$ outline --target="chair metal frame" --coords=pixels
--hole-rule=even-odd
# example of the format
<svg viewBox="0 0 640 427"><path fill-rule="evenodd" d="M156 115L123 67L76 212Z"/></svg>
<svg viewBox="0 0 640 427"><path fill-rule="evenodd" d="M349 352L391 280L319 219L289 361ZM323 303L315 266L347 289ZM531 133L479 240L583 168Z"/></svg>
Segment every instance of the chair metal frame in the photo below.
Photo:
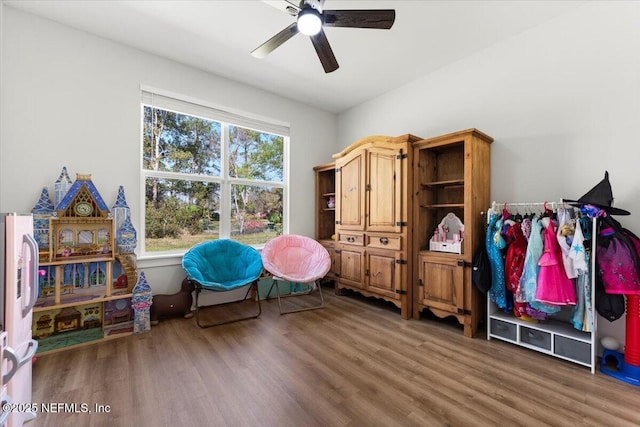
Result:
<svg viewBox="0 0 640 427"><path fill-rule="evenodd" d="M275 276L273 276L273 281L265 299L272 299L274 297L268 298L275 285L276 291L276 295L278 302L280 314L287 314L324 308L325 304L320 283L320 279L315 280L314 282L302 283L303 284L309 286L309 290L281 295L278 282L285 280ZM296 309L287 310L283 310L281 298L284 298L305 295L310 295L313 291L315 286L319 292L320 302L318 305Z"/></svg>
<svg viewBox="0 0 640 427"><path fill-rule="evenodd" d="M211 292L221 292L208 289L200 284L199 282L190 279L195 287L195 312L196 324L201 328L207 328L236 322L246 320L257 318L261 315L261 308L258 283L259 279L247 284L249 285L246 293L243 299L220 304L204 306L199 306L198 301L200 293L204 290ZM233 304L238 304L243 302L250 298L250 294L253 289L255 289L258 313L242 317L230 319L212 323L203 324L200 320L200 312L202 308L206 308L210 309Z"/></svg>

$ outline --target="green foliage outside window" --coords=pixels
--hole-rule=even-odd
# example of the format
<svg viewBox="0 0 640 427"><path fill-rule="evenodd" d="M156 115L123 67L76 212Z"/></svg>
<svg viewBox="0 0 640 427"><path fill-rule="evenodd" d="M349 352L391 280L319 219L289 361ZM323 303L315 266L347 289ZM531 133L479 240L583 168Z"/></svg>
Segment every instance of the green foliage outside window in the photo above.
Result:
<svg viewBox="0 0 640 427"><path fill-rule="evenodd" d="M284 137L179 113L143 106L143 172L145 179L145 244L147 252L182 249L186 249L201 241L227 237L249 244L262 244L272 237L282 233L282 220L284 197ZM231 209L226 213L221 211L221 203L224 197ZM229 224L224 236L220 235L221 223ZM226 150L226 168L222 167Z"/></svg>

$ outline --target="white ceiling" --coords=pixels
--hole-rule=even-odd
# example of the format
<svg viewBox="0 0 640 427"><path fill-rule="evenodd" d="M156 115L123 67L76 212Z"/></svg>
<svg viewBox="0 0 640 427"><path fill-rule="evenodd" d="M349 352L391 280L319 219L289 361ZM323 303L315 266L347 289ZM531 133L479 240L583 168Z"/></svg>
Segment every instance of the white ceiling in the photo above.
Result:
<svg viewBox="0 0 640 427"><path fill-rule="evenodd" d="M264 59L257 59L249 55L252 50L293 22L294 18L260 0L164 1L137 0L121 1L95 1L22 0L4 2L9 6L65 24L72 27L299 101L333 113L338 113L524 31L580 5L580 1L437 1L327 0L324 9L396 9L396 19L392 30L381 30L346 28L326 28L325 32L340 66L336 72L325 74L308 37L298 34Z"/></svg>

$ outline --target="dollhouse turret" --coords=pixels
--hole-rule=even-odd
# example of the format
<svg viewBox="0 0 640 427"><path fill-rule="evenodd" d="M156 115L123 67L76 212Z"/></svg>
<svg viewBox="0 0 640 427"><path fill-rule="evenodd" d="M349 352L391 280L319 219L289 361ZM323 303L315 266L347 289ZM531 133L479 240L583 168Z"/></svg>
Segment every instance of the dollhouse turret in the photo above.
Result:
<svg viewBox="0 0 640 427"><path fill-rule="evenodd" d="M72 182L68 175L66 166L64 166L59 176L54 185L54 207L57 207L58 205L63 199L72 185Z"/></svg>
<svg viewBox="0 0 640 427"><path fill-rule="evenodd" d="M54 205L49 196L47 188L43 187L39 200L31 211L33 215L34 225L34 237L38 245L40 250L48 250L49 246L49 220L53 214L54 210Z"/></svg>
<svg viewBox="0 0 640 427"><path fill-rule="evenodd" d="M144 272L140 272L140 276L136 285L133 289L132 296L132 307L134 310L134 332L135 334L149 331L151 329L150 316L150 308L153 303L151 288L146 279Z"/></svg>
<svg viewBox="0 0 640 427"><path fill-rule="evenodd" d="M137 245L137 233L131 221L130 214L130 209L125 198L123 185L118 188L118 193L116 201L112 208L112 212L114 220L116 233L116 245L119 253L127 254L128 253L133 253Z"/></svg>
<svg viewBox="0 0 640 427"><path fill-rule="evenodd" d="M112 207L112 211L115 225L117 231L124 223L126 218L130 218L130 209L126 201L124 190L123 186L119 186L116 201Z"/></svg>

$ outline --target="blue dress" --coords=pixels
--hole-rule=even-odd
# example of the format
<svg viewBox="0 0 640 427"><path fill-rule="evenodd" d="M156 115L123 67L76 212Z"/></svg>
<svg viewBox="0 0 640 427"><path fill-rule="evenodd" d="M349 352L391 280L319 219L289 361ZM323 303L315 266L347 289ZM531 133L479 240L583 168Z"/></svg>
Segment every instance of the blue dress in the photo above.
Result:
<svg viewBox="0 0 640 427"><path fill-rule="evenodd" d="M490 217L485 240L486 247L492 271L492 284L489 293L489 298L500 308L504 310L507 309L505 279L504 262L502 257L501 250L504 247L505 243L500 234L502 227L502 221L497 213L492 213Z"/></svg>

